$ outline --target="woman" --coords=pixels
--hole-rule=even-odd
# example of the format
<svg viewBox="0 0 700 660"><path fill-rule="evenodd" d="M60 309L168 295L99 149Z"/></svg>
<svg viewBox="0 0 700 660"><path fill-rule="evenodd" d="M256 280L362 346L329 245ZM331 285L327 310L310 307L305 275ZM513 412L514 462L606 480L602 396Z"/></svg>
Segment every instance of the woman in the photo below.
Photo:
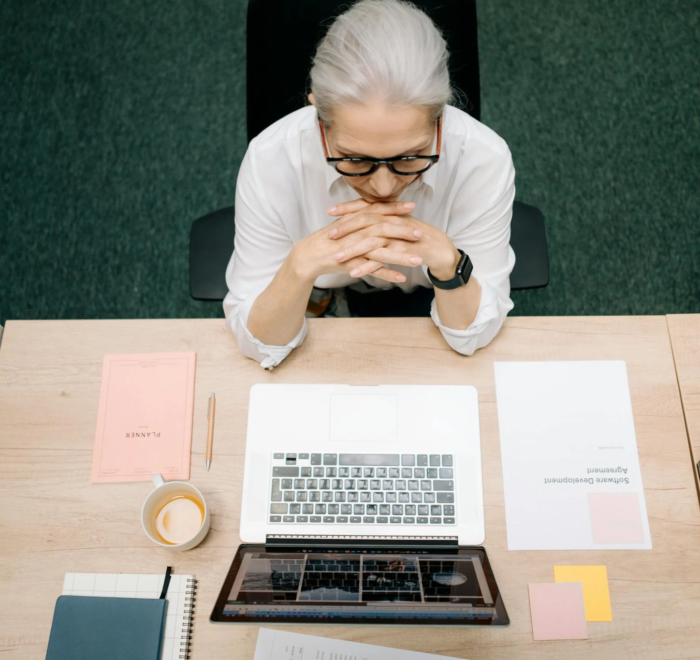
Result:
<svg viewBox="0 0 700 660"><path fill-rule="evenodd" d="M318 47L311 71L310 105L287 115L252 140L243 160L237 181L235 247L226 275L229 292L224 301L225 315L243 353L270 369L302 343L308 331L305 315L314 286L339 292L346 286L361 291L399 287L406 292L435 288L430 315L450 347L466 356L493 340L511 307L509 276L516 260L509 245L515 175L509 148L499 136L461 110L448 104L453 98L448 72L446 43L430 18L413 4L399 0L361 0L337 18ZM341 294L333 302L334 315L349 315ZM384 159L380 163L362 158Z"/></svg>

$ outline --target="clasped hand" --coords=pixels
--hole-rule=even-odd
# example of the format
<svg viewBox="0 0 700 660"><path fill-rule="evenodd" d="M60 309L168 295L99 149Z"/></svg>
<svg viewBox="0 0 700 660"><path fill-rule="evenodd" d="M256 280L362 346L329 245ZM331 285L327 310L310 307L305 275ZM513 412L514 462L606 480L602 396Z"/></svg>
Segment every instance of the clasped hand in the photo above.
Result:
<svg viewBox="0 0 700 660"><path fill-rule="evenodd" d="M411 212L415 206L412 202L395 202L371 204L361 199L337 205L328 212L334 216L342 216L335 222L303 239L295 246L296 260L305 277L314 280L323 274L348 273L356 279L370 274L390 282L403 282L407 279L403 274L388 268L389 264L415 267L425 263L432 271L454 269L458 255L451 241L444 232L411 216Z"/></svg>

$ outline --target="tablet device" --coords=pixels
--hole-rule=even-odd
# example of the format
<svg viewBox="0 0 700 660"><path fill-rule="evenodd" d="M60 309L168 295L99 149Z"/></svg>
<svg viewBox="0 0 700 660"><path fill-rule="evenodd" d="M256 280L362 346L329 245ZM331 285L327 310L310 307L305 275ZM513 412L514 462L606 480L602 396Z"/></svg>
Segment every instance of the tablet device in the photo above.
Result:
<svg viewBox="0 0 700 660"><path fill-rule="evenodd" d="M465 626L501 626L510 623L484 547L422 546L418 542L375 544L358 542L302 541L292 544L243 544L237 551L210 618L212 622L243 623L313 623Z"/></svg>

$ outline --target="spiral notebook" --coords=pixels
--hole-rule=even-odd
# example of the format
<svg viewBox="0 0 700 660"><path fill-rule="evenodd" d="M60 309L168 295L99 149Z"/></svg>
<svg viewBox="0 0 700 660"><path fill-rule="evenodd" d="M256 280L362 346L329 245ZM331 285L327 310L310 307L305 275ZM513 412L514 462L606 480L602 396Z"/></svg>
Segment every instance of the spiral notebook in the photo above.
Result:
<svg viewBox="0 0 700 660"><path fill-rule="evenodd" d="M171 574L166 599L168 603L162 645L161 660L189 660L190 654L196 584L196 578L191 575L181 575ZM164 574L118 574L86 573L66 573L62 595L117 597L142 598L159 598L164 582Z"/></svg>

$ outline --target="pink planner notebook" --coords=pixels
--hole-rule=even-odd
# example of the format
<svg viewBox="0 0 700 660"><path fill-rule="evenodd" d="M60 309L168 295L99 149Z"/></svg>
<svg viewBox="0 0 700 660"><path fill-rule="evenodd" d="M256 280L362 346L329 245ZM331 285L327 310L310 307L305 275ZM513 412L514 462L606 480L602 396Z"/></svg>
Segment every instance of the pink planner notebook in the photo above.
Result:
<svg viewBox="0 0 700 660"><path fill-rule="evenodd" d="M154 474L161 473L166 480L189 480L193 413L196 352L104 355L103 370L91 478L92 483L150 480Z"/></svg>

